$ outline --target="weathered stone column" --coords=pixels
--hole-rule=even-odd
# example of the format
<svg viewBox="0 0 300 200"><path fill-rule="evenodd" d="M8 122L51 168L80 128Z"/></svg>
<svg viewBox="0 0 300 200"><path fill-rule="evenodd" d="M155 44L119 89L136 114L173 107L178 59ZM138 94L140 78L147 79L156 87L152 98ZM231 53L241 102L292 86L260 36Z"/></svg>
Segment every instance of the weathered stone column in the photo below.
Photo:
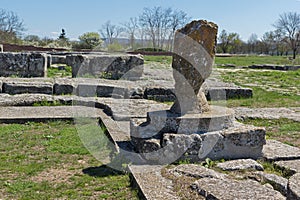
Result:
<svg viewBox="0 0 300 200"><path fill-rule="evenodd" d="M212 67L214 60L218 26L214 23L203 20L198 21L194 21L186 25L184 28L177 30L174 40L174 52L172 64L173 74L175 81L175 92L177 98L171 109L172 112L181 114L190 113L202 113L210 110L205 95L200 89L204 81L208 78L212 71Z"/></svg>
<svg viewBox="0 0 300 200"><path fill-rule="evenodd" d="M0 53L3 53L3 46L4 45L0 44Z"/></svg>

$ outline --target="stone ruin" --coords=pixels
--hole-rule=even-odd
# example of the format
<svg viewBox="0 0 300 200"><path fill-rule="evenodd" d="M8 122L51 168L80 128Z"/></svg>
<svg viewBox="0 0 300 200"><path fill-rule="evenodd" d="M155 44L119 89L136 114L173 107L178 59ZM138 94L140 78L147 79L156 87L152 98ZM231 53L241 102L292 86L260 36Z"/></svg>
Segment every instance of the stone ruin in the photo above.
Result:
<svg viewBox="0 0 300 200"><path fill-rule="evenodd" d="M30 77L46 77L47 75L47 55L43 53L0 53L0 76L6 77L9 76Z"/></svg>
<svg viewBox="0 0 300 200"><path fill-rule="evenodd" d="M146 121L141 119L132 119L130 125L130 130L131 140L136 152L140 154L145 160L151 164L168 164L177 160L188 159L191 161L201 161L208 157L212 159L222 159L252 158L256 159L262 156L262 150L263 146L266 142L265 137L265 129L257 127L242 125L234 120L234 111L228 108L217 106L210 106L207 101L201 87L204 82L211 74L214 60L216 43L217 32L218 28L216 24L202 20L192 22L176 32L174 42L174 54L172 64L175 86L176 100L170 110L164 110L152 112L148 112Z"/></svg>

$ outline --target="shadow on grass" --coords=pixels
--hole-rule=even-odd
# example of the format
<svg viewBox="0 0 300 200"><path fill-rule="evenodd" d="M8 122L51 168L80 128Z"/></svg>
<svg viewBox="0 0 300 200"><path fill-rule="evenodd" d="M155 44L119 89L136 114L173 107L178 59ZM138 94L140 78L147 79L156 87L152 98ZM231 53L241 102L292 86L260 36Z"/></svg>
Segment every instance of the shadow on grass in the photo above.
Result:
<svg viewBox="0 0 300 200"><path fill-rule="evenodd" d="M102 165L98 167L90 167L82 170L83 173L93 177L105 177L112 176L123 175L125 174L121 172L113 169L105 165Z"/></svg>

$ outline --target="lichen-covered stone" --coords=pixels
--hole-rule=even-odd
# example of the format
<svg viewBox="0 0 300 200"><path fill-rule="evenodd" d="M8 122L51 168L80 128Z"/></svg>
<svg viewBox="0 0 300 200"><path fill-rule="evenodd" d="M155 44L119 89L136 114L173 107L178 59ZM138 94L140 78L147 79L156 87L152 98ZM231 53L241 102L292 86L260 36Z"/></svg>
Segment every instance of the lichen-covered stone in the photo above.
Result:
<svg viewBox="0 0 300 200"><path fill-rule="evenodd" d="M72 66L72 77L92 76L100 78L117 79L137 79L142 76L143 72L143 68L144 60L142 56L138 55L96 55L93 54L89 55L67 55L66 60L67 65Z"/></svg>
<svg viewBox="0 0 300 200"><path fill-rule="evenodd" d="M272 188L252 180L236 180L228 178L221 179L213 178L202 178L191 185L192 189L198 191L199 195L203 196L207 199L220 199L224 200L241 199L253 200L262 199L278 200L282 199L282 200L286 199L282 194Z"/></svg>
<svg viewBox="0 0 300 200"><path fill-rule="evenodd" d="M202 85L212 72L212 68L215 52L216 41L218 28L216 24L202 20L194 21L188 24L184 27L176 31L174 41L174 53L172 62L173 74L175 81L175 93L177 98L171 109L172 112L184 114L188 112L197 113L201 113L209 110L209 108L205 95L200 89Z"/></svg>
<svg viewBox="0 0 300 200"><path fill-rule="evenodd" d="M284 160L299 159L300 161L300 149L296 147L291 146L286 144L284 144L278 141L272 140L267 140L267 142L263 149L263 154L264 158L270 161L277 161Z"/></svg>
<svg viewBox="0 0 300 200"><path fill-rule="evenodd" d="M46 54L38 53L0 53L0 76L8 77L9 76L30 77L46 77L47 75L47 56Z"/></svg>
<svg viewBox="0 0 300 200"><path fill-rule="evenodd" d="M222 163L218 163L217 166L219 168L220 168L225 171L245 170L256 170L263 171L263 166L255 161L256 160L248 159L237 159L239 160L235 160L227 161Z"/></svg>
<svg viewBox="0 0 300 200"><path fill-rule="evenodd" d="M3 84L3 93L12 94L10 95L29 93L48 94L53 94L53 83L51 79L46 79L42 80L38 79L12 79L5 81Z"/></svg>
<svg viewBox="0 0 300 200"><path fill-rule="evenodd" d="M287 193L288 179L285 178L277 175L275 174L269 174L261 171L259 172L254 173L259 176L262 183L268 183L272 185L274 189L275 189L280 192L285 196L287 196Z"/></svg>
<svg viewBox="0 0 300 200"><path fill-rule="evenodd" d="M290 200L300 200L300 173L298 173L294 175L289 179L288 188L288 194L287 199Z"/></svg>

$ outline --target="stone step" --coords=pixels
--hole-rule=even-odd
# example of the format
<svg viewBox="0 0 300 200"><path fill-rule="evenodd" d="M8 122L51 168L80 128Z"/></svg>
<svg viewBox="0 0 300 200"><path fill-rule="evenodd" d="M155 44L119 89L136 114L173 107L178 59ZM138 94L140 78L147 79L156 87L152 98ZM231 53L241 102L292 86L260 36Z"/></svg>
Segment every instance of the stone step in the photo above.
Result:
<svg viewBox="0 0 300 200"><path fill-rule="evenodd" d="M101 79L81 78L36 78L0 78L0 93L15 94L31 93L60 95L75 94L80 96L91 97L97 96L100 97L129 98L150 99L160 101L174 101L176 97L175 96L173 84L167 83L164 81L156 81L142 80L138 81L116 80ZM208 81L205 87L205 92L208 99L218 100L223 99L240 98L238 97L249 98L252 96L252 89L244 88L216 81Z"/></svg>

